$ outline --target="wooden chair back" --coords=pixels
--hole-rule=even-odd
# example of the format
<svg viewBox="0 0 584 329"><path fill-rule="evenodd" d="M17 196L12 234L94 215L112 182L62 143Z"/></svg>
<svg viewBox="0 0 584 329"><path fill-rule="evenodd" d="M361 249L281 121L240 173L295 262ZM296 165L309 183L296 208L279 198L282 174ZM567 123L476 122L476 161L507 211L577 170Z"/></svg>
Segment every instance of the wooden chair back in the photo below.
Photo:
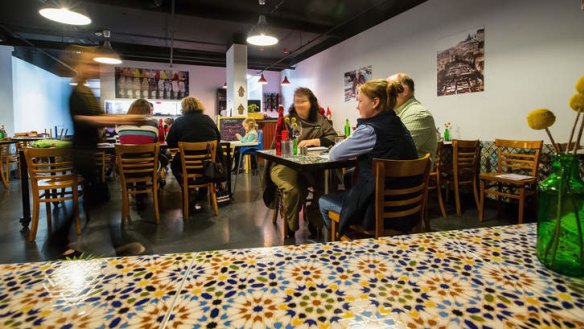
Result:
<svg viewBox="0 0 584 329"><path fill-rule="evenodd" d="M106 162L107 156L105 152L106 151L100 151L96 153L95 158L96 162L96 166L98 170L98 175L100 178L100 182L105 182Z"/></svg>
<svg viewBox="0 0 584 329"><path fill-rule="evenodd" d="M141 176L145 177L151 175L153 179L156 175L158 167L159 146L156 142L149 144L126 145L120 144L115 145L115 149L117 158L117 163L120 173L121 179L124 180L131 176Z"/></svg>
<svg viewBox="0 0 584 329"><path fill-rule="evenodd" d="M535 177L537 174L539 162L540 154L543 144L542 140L535 141L519 140L510 140L496 139L495 142L497 149L498 158L497 173L501 174L502 173L517 172L527 174ZM509 151L509 149L516 149L516 151Z"/></svg>
<svg viewBox="0 0 584 329"><path fill-rule="evenodd" d="M179 142L179 149L182 165L182 170L183 182L188 183L189 179L194 179L203 178L203 166L204 162L209 161L214 162L217 148L217 141L210 141L208 142Z"/></svg>
<svg viewBox="0 0 584 329"><path fill-rule="evenodd" d="M441 176L443 163L442 158L444 144L443 141L438 141L432 169L429 174L428 191L436 190L438 202L442 217L446 219L447 215L442 197L442 192L441 190L443 182L441 181L442 177ZM427 231L431 231L429 221L428 207L426 207L425 221L426 229Z"/></svg>
<svg viewBox="0 0 584 329"><path fill-rule="evenodd" d="M24 153L30 178L33 201L32 223L29 235L29 241L34 241L38 227L39 211L40 203L45 203L46 211L47 226L51 226L51 204L57 202L72 200L76 232L79 236L81 232L78 208L78 177L75 171L71 155L71 150L66 148L49 148L45 149L25 148ZM56 191L61 189L61 193Z"/></svg>
<svg viewBox="0 0 584 329"><path fill-rule="evenodd" d="M375 236L376 238L384 235L384 223L386 219L394 219L413 215L420 214L420 220L423 221L430 168L431 165L428 154L420 159L412 160L393 160L373 159L373 169L375 173L376 189L376 198L375 203L376 219ZM396 182L397 178L401 183L408 179L407 187L400 187L401 184L391 184Z"/></svg>
<svg viewBox="0 0 584 329"><path fill-rule="evenodd" d="M55 188L60 188L57 183L67 181L77 181L77 176L75 172L71 156L71 150L66 148L49 148L43 149L29 148L25 148L24 151L30 178L33 189L37 188L39 182L44 181L50 182L54 187L47 187L44 189Z"/></svg>
<svg viewBox="0 0 584 329"><path fill-rule="evenodd" d="M453 150L453 172L456 177L464 176L468 179L472 179L476 175L479 163L480 141L478 140L452 140Z"/></svg>

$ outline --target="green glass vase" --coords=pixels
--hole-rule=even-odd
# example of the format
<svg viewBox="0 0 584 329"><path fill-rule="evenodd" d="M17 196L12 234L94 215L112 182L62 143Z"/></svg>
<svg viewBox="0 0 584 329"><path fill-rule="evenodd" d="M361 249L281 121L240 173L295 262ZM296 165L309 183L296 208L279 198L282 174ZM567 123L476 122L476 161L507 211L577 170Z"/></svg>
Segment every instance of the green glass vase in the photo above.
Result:
<svg viewBox="0 0 584 329"><path fill-rule="evenodd" d="M444 133L444 141L450 141L450 137L449 130L448 128L445 128Z"/></svg>
<svg viewBox="0 0 584 329"><path fill-rule="evenodd" d="M581 178L578 158L571 154L555 154L553 161L551 175L545 180L541 182L538 188L537 254L538 258L544 266L556 272L573 277L584 277L584 183Z"/></svg>

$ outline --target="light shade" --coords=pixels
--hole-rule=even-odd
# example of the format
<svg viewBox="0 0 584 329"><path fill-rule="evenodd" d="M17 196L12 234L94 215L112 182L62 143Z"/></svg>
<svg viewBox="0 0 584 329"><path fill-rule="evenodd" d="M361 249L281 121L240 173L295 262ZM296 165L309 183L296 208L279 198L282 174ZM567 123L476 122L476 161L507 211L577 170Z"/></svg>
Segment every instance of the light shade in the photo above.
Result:
<svg viewBox="0 0 584 329"><path fill-rule="evenodd" d="M268 28L266 19L264 15L260 15L257 25L252 28L248 35L247 40L249 44L260 46L270 46L274 45L278 43L278 39L270 33Z"/></svg>
<svg viewBox="0 0 584 329"><path fill-rule="evenodd" d="M288 76L285 76L283 82L282 80L281 85L289 85L291 84L287 77Z"/></svg>
<svg viewBox="0 0 584 329"><path fill-rule="evenodd" d="M91 19L87 16L81 13L73 11L69 9L65 8L43 8L39 10L39 14L46 18L60 23L72 25L87 25L91 23Z"/></svg>
<svg viewBox="0 0 584 329"><path fill-rule="evenodd" d="M259 80L258 79L258 83L263 84L267 84L268 82L265 78L263 74L264 73L262 73Z"/></svg>
<svg viewBox="0 0 584 329"><path fill-rule="evenodd" d="M92 59L95 61L104 64L112 65L121 64L122 61L117 53L112 49L109 39L110 35L110 31L106 30L103 33L105 39L103 45L96 50L95 57Z"/></svg>
<svg viewBox="0 0 584 329"><path fill-rule="evenodd" d="M227 89L227 83L225 82L223 86L223 89Z"/></svg>

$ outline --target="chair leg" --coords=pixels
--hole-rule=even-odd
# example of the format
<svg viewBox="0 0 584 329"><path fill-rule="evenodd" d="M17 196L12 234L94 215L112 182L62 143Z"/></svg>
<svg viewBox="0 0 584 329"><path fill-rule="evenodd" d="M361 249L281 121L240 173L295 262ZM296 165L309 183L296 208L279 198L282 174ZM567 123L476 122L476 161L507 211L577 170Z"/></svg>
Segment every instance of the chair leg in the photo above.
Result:
<svg viewBox="0 0 584 329"><path fill-rule="evenodd" d="M457 178L458 177L455 177L454 182L454 192L455 198L456 210L457 216L461 217L461 207L460 203L459 186L459 182Z"/></svg>
<svg viewBox="0 0 584 329"><path fill-rule="evenodd" d="M81 234L81 229L79 213L79 198L77 185L72 188L73 206L73 211L75 220L75 224L76 234L79 235Z"/></svg>
<svg viewBox="0 0 584 329"><path fill-rule="evenodd" d="M153 197L153 201L154 205L155 215L156 224L159 224L160 214L159 215L158 195L158 183L156 175L154 178L153 176L153 191L152 189Z"/></svg>
<svg viewBox="0 0 584 329"><path fill-rule="evenodd" d="M35 241L38 227L38 223L40 204L40 200L38 194L38 193L35 194L33 198L33 205L32 220L31 227L29 235L29 241Z"/></svg>
<svg viewBox="0 0 584 329"><path fill-rule="evenodd" d="M237 191L236 190L237 179L238 177L241 166L241 161L244 156L244 155L240 153L239 156L237 167L236 166L235 178L233 186L233 192Z"/></svg>
<svg viewBox="0 0 584 329"><path fill-rule="evenodd" d="M183 220L188 220L189 216L189 199L188 194L189 196L189 191L187 183L187 181L183 180L182 193L183 191Z"/></svg>
<svg viewBox="0 0 584 329"><path fill-rule="evenodd" d="M477 180L478 179L474 178L472 183L473 187L473 192L475 203L477 207L477 211L479 208L480 204L478 190L477 184Z"/></svg>
<svg viewBox="0 0 584 329"><path fill-rule="evenodd" d="M50 227L51 227L52 218L51 213L51 202L45 202L46 214L46 219L48 229ZM46 199L50 199L50 196L48 195L45 196Z"/></svg>
<svg viewBox="0 0 584 329"><path fill-rule="evenodd" d="M129 196L128 194L127 187L123 185L125 185L125 182L122 182L122 217L121 224L124 225L128 216L129 206Z"/></svg>
<svg viewBox="0 0 584 329"><path fill-rule="evenodd" d="M482 224L484 218L484 214L485 192L485 184L482 180L480 183L480 192L479 201L480 199L479 206L479 212L478 210L479 216L479 220Z"/></svg>
<svg viewBox="0 0 584 329"><path fill-rule="evenodd" d="M522 224L523 222L524 214L525 196L525 189L524 187L520 187L519 190L520 190L519 199L519 224Z"/></svg>
<svg viewBox="0 0 584 329"><path fill-rule="evenodd" d="M443 218L447 218L447 216L441 191L441 184L440 180L438 176L436 176L436 192L438 197L438 201L441 213Z"/></svg>
<svg viewBox="0 0 584 329"><path fill-rule="evenodd" d="M211 183L213 184L209 184L208 190L209 188L209 193L210 201L214 211L214 215L217 216L218 214L218 207L216 195L216 189L215 184Z"/></svg>
<svg viewBox="0 0 584 329"><path fill-rule="evenodd" d="M6 165L0 158L0 173L2 181L4 188L8 188L8 178L9 166L6 162Z"/></svg>

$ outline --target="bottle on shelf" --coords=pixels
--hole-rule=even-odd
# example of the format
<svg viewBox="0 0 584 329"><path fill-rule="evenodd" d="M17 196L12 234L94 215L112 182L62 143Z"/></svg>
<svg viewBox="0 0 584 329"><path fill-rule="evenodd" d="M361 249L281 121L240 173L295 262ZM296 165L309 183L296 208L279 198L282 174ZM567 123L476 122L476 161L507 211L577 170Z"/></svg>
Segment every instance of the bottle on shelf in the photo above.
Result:
<svg viewBox="0 0 584 329"><path fill-rule="evenodd" d="M276 155L280 155L282 154L281 149L282 135L282 131L287 130L285 126L283 114L284 108L281 104L278 108L278 119L276 124L275 139Z"/></svg>
<svg viewBox="0 0 584 329"><path fill-rule="evenodd" d="M349 137L351 133L351 128L348 117L346 120L346 122L344 128L345 138Z"/></svg>
<svg viewBox="0 0 584 329"><path fill-rule="evenodd" d="M159 119L158 128L158 142L160 143L164 143L165 141L165 131L163 125L163 120L161 119Z"/></svg>
<svg viewBox="0 0 584 329"><path fill-rule="evenodd" d="M7 135L4 125L1 125L0 132L0 139L6 138L7 136Z"/></svg>

